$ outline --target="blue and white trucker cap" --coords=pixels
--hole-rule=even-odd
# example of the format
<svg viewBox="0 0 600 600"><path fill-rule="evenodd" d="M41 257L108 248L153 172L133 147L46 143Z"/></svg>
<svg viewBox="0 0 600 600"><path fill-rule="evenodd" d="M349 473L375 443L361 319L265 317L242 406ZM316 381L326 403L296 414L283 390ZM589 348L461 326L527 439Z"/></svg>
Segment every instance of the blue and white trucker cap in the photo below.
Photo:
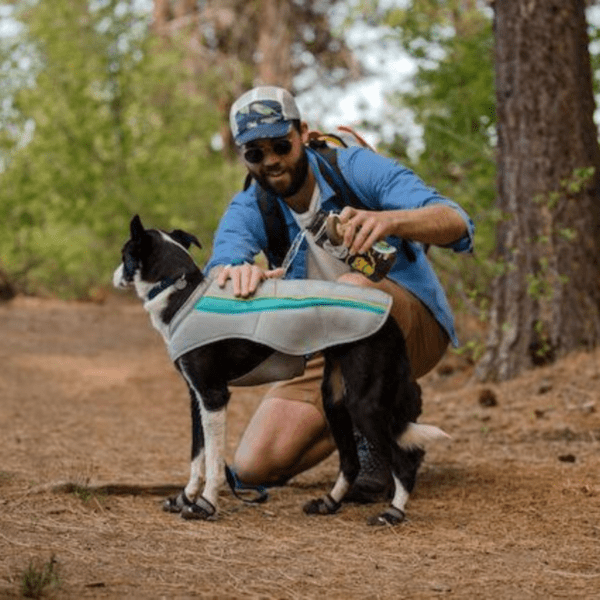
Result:
<svg viewBox="0 0 600 600"><path fill-rule="evenodd" d="M261 86L253 89L245 93L235 101L231 108L230 115L230 125L232 134L237 145L242 145L258 139L283 137L287 135L291 129L293 120L300 120L300 113L293 97L288 91L282 88L271 86Z"/></svg>

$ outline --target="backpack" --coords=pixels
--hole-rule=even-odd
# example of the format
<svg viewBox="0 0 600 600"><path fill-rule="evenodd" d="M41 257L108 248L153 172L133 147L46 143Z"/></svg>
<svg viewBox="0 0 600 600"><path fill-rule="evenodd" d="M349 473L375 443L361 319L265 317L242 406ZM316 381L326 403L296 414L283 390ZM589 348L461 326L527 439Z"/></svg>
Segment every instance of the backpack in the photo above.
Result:
<svg viewBox="0 0 600 600"><path fill-rule="evenodd" d="M363 203L346 181L337 162L337 149L328 144L334 144L339 147L346 147L350 145L340 136L330 133L310 132L308 146L316 151L323 160L318 160L318 167L321 175L336 194L332 199L340 211L348 205L360 210L372 210ZM257 200L264 224L267 237L267 257L269 264L269 268L274 269L282 265L291 245L282 209L276 197L262 188L256 182ZM348 133L355 139L354 145L360 145L374 151L359 135L349 128L339 127L340 131ZM414 262L416 258L415 252L407 240L402 240L401 247L410 262ZM252 181L252 177L248 173L244 186L244 190L248 189Z"/></svg>

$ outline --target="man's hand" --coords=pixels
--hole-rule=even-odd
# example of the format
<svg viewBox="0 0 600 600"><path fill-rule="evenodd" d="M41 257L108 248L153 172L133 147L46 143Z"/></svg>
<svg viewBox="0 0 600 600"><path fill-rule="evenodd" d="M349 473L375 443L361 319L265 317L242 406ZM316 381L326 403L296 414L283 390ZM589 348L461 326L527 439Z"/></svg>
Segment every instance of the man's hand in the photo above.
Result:
<svg viewBox="0 0 600 600"><path fill-rule="evenodd" d="M350 254L364 254L372 247L375 242L385 239L389 235L394 233L390 216L390 211L368 211L355 209L351 207L345 207L339 215L340 221L340 225L338 230L343 236L343 242L350 250Z"/></svg>
<svg viewBox="0 0 600 600"><path fill-rule="evenodd" d="M445 246L457 241L467 233L467 225L456 209L443 204L432 204L432 205L416 209L379 211L369 211L346 207L341 212L339 217L343 234L343 242L350 250L352 254L359 254L367 252L375 242L383 240L390 235L431 245Z"/></svg>
<svg viewBox="0 0 600 600"><path fill-rule="evenodd" d="M218 272L217 282L220 287L224 287L227 281L231 279L233 283L233 292L236 297L248 297L254 293L262 281L266 279L282 277L285 273L282 268L264 271L260 266L245 263L241 265L226 265Z"/></svg>

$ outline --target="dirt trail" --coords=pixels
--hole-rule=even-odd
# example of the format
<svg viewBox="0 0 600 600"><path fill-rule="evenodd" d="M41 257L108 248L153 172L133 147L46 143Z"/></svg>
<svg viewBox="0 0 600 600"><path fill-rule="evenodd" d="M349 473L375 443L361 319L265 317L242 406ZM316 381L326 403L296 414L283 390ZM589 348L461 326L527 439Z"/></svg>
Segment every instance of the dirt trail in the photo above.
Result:
<svg viewBox="0 0 600 600"><path fill-rule="evenodd" d="M328 598L486 598L600 598L600 353L574 355L548 368L537 369L508 384L493 387L470 384L470 366L452 354L423 383L425 405L423 420L443 427L453 439L430 447L415 491L408 506L409 521L398 528L368 528L365 520L380 507L347 505L334 517L305 517L301 504L326 490L337 470L335 457L273 492L268 504L247 506L223 491L223 511L219 522L187 522L160 510L162 497L186 483L189 451L188 395L170 363L163 345L138 303L111 297L102 305L19 298L0 307L0 598L19 598L22 573L30 563L42 565L55 556L61 586L47 589L46 598ZM260 397L260 389L236 390L230 406L229 455ZM486 400L497 400L497 406L484 406Z"/></svg>

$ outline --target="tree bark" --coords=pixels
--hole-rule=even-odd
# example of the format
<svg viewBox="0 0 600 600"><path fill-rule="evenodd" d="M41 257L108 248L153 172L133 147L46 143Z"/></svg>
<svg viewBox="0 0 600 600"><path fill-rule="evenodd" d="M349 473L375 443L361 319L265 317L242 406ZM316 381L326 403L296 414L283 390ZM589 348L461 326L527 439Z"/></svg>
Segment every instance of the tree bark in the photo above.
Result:
<svg viewBox="0 0 600 600"><path fill-rule="evenodd" d="M290 25L292 21L292 14L290 4L287 0L261 0L261 19L259 27L257 48L258 54L257 58L258 66L256 85L276 85L290 89L292 87L291 44Z"/></svg>
<svg viewBox="0 0 600 600"><path fill-rule="evenodd" d="M6 273L0 268L0 301L6 301L10 300L16 296L16 290L13 284Z"/></svg>
<svg viewBox="0 0 600 600"><path fill-rule="evenodd" d="M497 229L497 255L503 270L493 283L490 327L486 351L475 373L481 380L505 380L536 364L543 364L576 349L596 347L600 340L600 152L593 115L595 109L585 16L585 0L504 0L495 3L496 67L496 86L498 118L498 206L505 216Z"/></svg>
<svg viewBox="0 0 600 600"><path fill-rule="evenodd" d="M166 25L171 17L170 0L154 0L153 5L153 26L156 31L161 31Z"/></svg>

